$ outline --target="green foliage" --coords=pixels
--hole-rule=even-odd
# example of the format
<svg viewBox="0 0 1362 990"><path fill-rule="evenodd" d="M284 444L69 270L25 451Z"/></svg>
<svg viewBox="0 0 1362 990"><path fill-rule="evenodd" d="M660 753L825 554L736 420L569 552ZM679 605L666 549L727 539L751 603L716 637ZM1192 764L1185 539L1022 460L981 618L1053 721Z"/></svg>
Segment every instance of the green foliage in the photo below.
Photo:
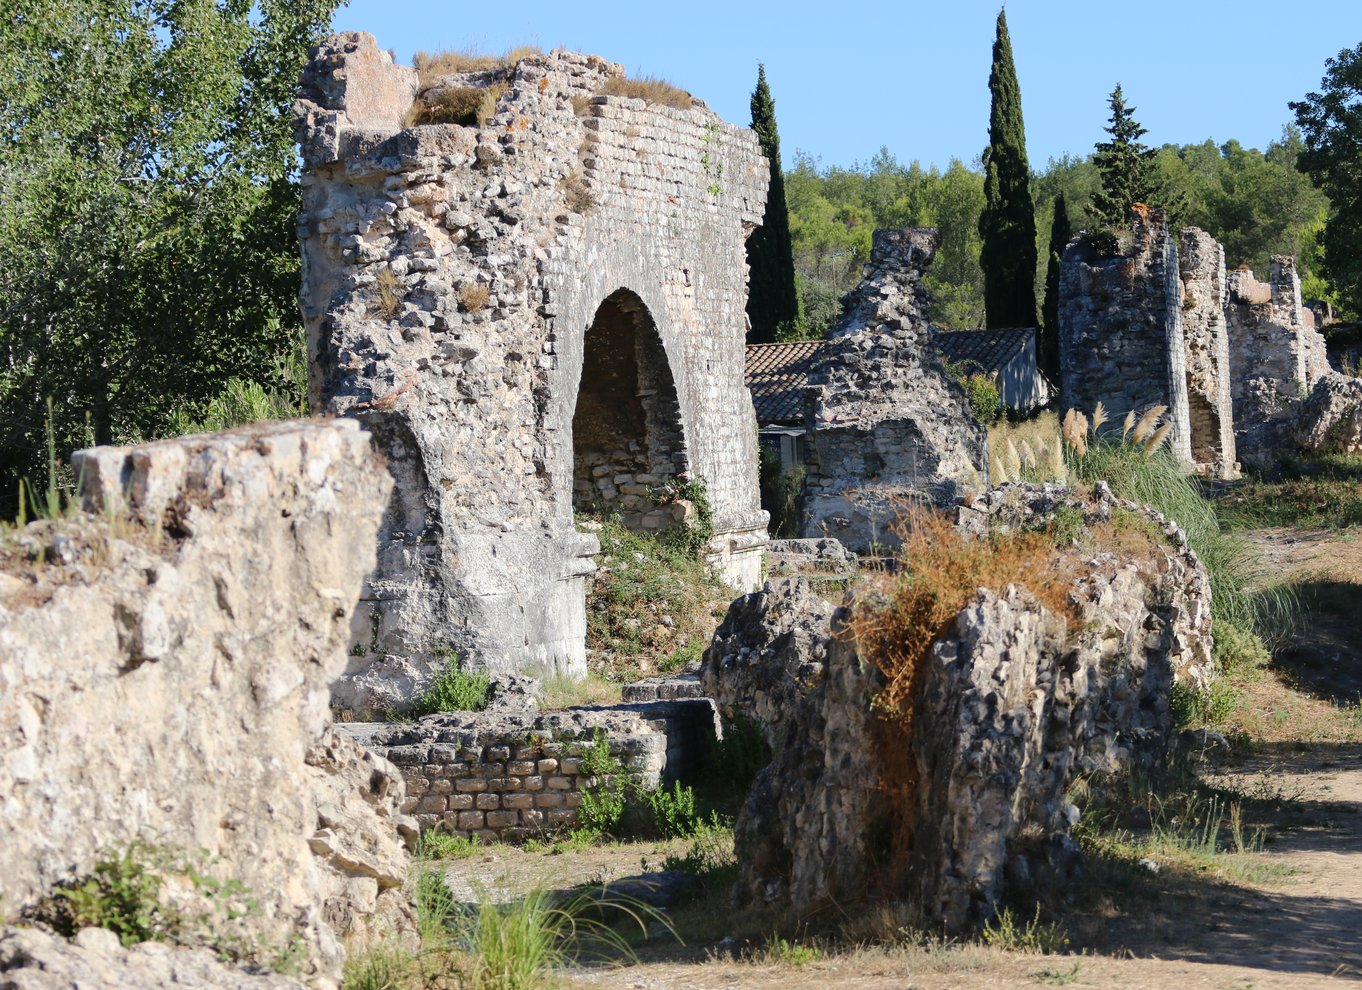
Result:
<svg viewBox="0 0 1362 990"><path fill-rule="evenodd" d="M800 968L824 957L823 951L817 946L790 940L773 933L764 946L760 954L761 961L773 964Z"/></svg>
<svg viewBox="0 0 1362 990"><path fill-rule="evenodd" d="M771 763L772 754L761 727L755 719L740 714L723 720L723 737L713 743L707 758L704 777L708 785L718 791L745 797L759 771Z"/></svg>
<svg viewBox="0 0 1362 990"><path fill-rule="evenodd" d="M1362 458L1355 455L1336 455L1327 457L1283 463L1277 478L1248 478L1221 494L1216 509L1230 529L1277 527L1330 528L1339 529L1362 525Z"/></svg>
<svg viewBox="0 0 1362 990"><path fill-rule="evenodd" d="M1121 86L1118 84L1110 97L1111 116L1106 129L1112 140L1098 143L1093 160L1101 176L1102 188L1094 197L1091 206L1092 215L1099 222L1112 227L1124 227L1128 209L1137 202L1151 204L1156 188L1154 157L1159 153L1138 140L1148 132L1133 119L1134 107L1126 107Z"/></svg>
<svg viewBox="0 0 1362 990"><path fill-rule="evenodd" d="M799 499L803 492L805 473L804 465L796 465L785 471L778 451L759 441L758 445L759 463L759 484L762 508L770 514L769 529L774 538L791 538L796 536L799 519Z"/></svg>
<svg viewBox="0 0 1362 990"><path fill-rule="evenodd" d="M1362 198L1357 191L1362 188L1362 116L1357 111L1362 94L1362 43L1327 60L1320 91L1307 94L1303 101L1289 103L1303 134L1304 146L1298 154L1298 165L1330 198L1332 205L1320 238L1324 253L1322 267L1343 305L1353 313L1362 312Z"/></svg>
<svg viewBox="0 0 1362 990"><path fill-rule="evenodd" d="M696 877L706 892L712 893L729 890L738 877L738 865L734 853L732 829L703 823L690 837L690 842L685 852L679 855L668 853L661 863L662 870L683 872ZM649 864L645 861L644 866L646 870Z"/></svg>
<svg viewBox="0 0 1362 990"><path fill-rule="evenodd" d="M993 377L983 373L975 363L967 361L959 363L947 362L946 369L964 388L969 399L971 412L982 424L990 425L998 421L1005 409L1002 400L1001 393Z"/></svg>
<svg viewBox="0 0 1362 990"><path fill-rule="evenodd" d="M692 788L682 786L679 780L674 782L672 791L660 787L644 793L644 799L651 814L654 828L659 836L665 839L692 836L705 822L697 810L695 793ZM718 825L716 820L710 824Z"/></svg>
<svg viewBox="0 0 1362 990"><path fill-rule="evenodd" d="M479 840L437 831L432 829L422 833L417 845L416 854L418 859L432 860L447 859L467 859L485 850L485 846Z"/></svg>
<svg viewBox="0 0 1362 990"><path fill-rule="evenodd" d="M1056 388L1059 383L1059 330L1058 307L1060 264L1064 250L1073 236L1065 195L1062 191L1056 198L1049 236L1041 325L1037 339L1037 367Z"/></svg>
<svg viewBox="0 0 1362 990"><path fill-rule="evenodd" d="M196 420L230 378L288 392L274 361L298 334L296 220L300 204L291 104L307 50L327 28L336 0L265 0L252 6L195 0L171 4L121 0L15 0L0 23L0 307L0 337L8 358L0 369L0 460L0 490L12 497L15 480L41 463L44 402L53 397L57 445L63 452L86 441L87 416L97 443L164 434L178 411Z"/></svg>
<svg viewBox="0 0 1362 990"><path fill-rule="evenodd" d="M998 12L989 85L991 99L989 143L983 158L985 204L978 221L981 241L980 264L983 276L986 327L1034 327L1036 320L1035 284L1037 255L1034 205L1029 186L1030 169L1027 158L1021 100L1004 9Z"/></svg>
<svg viewBox="0 0 1362 990"><path fill-rule="evenodd" d="M1040 920L1040 907L1038 904L1031 919L1023 924L1013 914L1010 908L1004 908L982 928L982 937L987 945L1012 951L1052 954L1065 951L1069 944L1068 934L1059 922L1042 924Z"/></svg>
<svg viewBox="0 0 1362 990"><path fill-rule="evenodd" d="M602 729L595 732L591 745L581 754L579 769L581 774L587 777L602 780L620 775L624 770L623 764L611 752L608 738Z"/></svg>
<svg viewBox="0 0 1362 990"><path fill-rule="evenodd" d="M69 937L79 930L88 927L105 928L117 934L123 945L129 946L146 941L167 939L178 933L181 921L158 902L164 877L148 861L147 847L136 846L97 863L89 877L57 890L56 896L62 902L57 929Z"/></svg>
<svg viewBox="0 0 1362 990"><path fill-rule="evenodd" d="M444 712L467 711L480 711L486 708L492 678L484 671L471 671L463 669L459 658L451 654L447 657L443 668L432 684L415 699L405 714L417 717Z"/></svg>
<svg viewBox="0 0 1362 990"><path fill-rule="evenodd" d="M411 953L394 943L386 943L360 952L351 952L347 957L343 971L341 990L405 990L412 986L412 976L416 962Z"/></svg>
<svg viewBox="0 0 1362 990"><path fill-rule="evenodd" d="M780 328L794 326L799 316L791 236L774 103L766 79L763 65L759 65L758 81L751 98L751 124L770 167L770 181L763 223L747 240L747 255L750 272L747 312L750 320L749 342L771 342L778 338Z"/></svg>
<svg viewBox="0 0 1362 990"><path fill-rule="evenodd" d="M1169 703L1174 725L1178 729L1222 726L1233 714L1239 702L1239 693L1228 680L1218 676L1204 689L1185 682L1175 683L1170 694Z"/></svg>
<svg viewBox="0 0 1362 990"><path fill-rule="evenodd" d="M580 805L577 810L577 819L583 828L594 833L617 836L621 834L621 828L627 804L625 787L616 786L603 786L582 792Z"/></svg>
<svg viewBox="0 0 1362 990"><path fill-rule="evenodd" d="M587 648L600 654L611 677L628 681L672 661L676 654L708 640L714 628L714 611L732 601L733 594L714 574L708 563L695 555L692 536L632 532L615 519L592 525L601 542L600 569L593 578L587 601Z"/></svg>

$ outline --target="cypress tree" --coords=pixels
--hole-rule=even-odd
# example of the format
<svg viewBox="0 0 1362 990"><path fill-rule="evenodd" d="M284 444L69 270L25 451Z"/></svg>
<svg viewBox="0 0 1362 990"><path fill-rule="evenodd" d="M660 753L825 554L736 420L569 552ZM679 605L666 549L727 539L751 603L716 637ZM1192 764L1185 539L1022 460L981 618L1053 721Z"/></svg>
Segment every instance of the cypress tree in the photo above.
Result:
<svg viewBox="0 0 1362 990"><path fill-rule="evenodd" d="M1093 161L1101 174L1102 190L1094 195L1092 209L1093 217L1108 226L1125 226L1128 208L1136 203L1150 203L1158 189L1154 158L1158 150L1148 147L1139 141L1148 131L1132 118L1135 108L1126 106L1119 82L1110 96L1111 118L1106 129L1112 140L1097 143Z"/></svg>
<svg viewBox="0 0 1362 990"><path fill-rule="evenodd" d="M1055 201L1055 211L1050 232L1045 292L1043 306L1043 325L1037 341L1037 366L1052 384L1057 386L1059 381L1059 340L1058 305L1060 262L1066 246L1073 235L1065 195L1061 192Z"/></svg>
<svg viewBox="0 0 1362 990"><path fill-rule="evenodd" d="M763 65L759 65L758 82L751 99L752 128L757 135L770 169L770 182L762 226L749 237L746 246L750 275L747 311L750 321L749 342L759 343L776 341L779 330L793 326L798 315L792 243L785 193L774 104L766 79Z"/></svg>
<svg viewBox="0 0 1362 990"><path fill-rule="evenodd" d="M1004 11L998 14L989 85L991 96L990 141L984 156L986 202L978 223L982 242L980 264L983 271L986 323L989 328L1036 325L1035 281L1037 258L1034 206L1030 190L1020 93Z"/></svg>

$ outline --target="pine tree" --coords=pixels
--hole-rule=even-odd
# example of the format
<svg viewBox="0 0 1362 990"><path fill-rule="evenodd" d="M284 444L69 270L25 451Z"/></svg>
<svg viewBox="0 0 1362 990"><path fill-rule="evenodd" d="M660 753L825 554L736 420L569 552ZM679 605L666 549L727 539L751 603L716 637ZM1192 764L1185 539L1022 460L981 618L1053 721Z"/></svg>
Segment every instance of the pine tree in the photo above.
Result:
<svg viewBox="0 0 1362 990"><path fill-rule="evenodd" d="M1037 362L1040 370L1052 384L1057 385L1059 381L1059 339L1058 306L1060 262L1066 246L1073 235L1065 195L1061 192L1056 199L1054 216L1050 232L1045 292L1043 306L1043 325L1037 339Z"/></svg>
<svg viewBox="0 0 1362 990"><path fill-rule="evenodd" d="M759 65L758 82L751 99L752 128L757 135L770 169L770 182L762 227L754 232L747 240L747 254L750 276L747 310L751 326L748 338L753 343L776 341L779 331L794 326L798 312L792 244L781 163L778 133L773 100L768 87L763 66Z"/></svg>
<svg viewBox="0 0 1362 990"><path fill-rule="evenodd" d="M1125 225L1128 208L1136 203L1149 203L1155 196L1158 186L1154 160L1158 150L1146 146L1138 140L1148 132L1133 119L1134 108L1125 105L1122 89L1119 83L1110 96L1111 118L1106 130L1112 136L1110 141L1097 143L1093 160L1102 178L1102 190L1094 195L1091 211L1095 219L1109 226Z"/></svg>
<svg viewBox="0 0 1362 990"><path fill-rule="evenodd" d="M984 276L985 320L990 328L1036 325L1035 278L1037 259L1034 207L1029 185L1029 176L1020 93L1004 11L999 11L989 85L991 95L990 142L984 157L986 203L978 224L982 242L980 263Z"/></svg>

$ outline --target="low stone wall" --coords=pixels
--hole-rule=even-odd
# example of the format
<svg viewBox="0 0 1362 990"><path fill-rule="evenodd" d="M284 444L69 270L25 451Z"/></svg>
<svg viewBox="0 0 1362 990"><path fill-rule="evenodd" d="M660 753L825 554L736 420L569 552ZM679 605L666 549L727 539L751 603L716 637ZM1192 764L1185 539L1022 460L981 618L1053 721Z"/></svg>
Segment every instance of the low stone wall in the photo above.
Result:
<svg viewBox="0 0 1362 990"><path fill-rule="evenodd" d="M406 778L407 800L403 810L413 815L423 832L431 829L487 840L519 840L576 823L582 793L594 782L582 769L582 757L602 735L611 753L643 787L670 786L674 780L688 781L696 774L714 736L714 708L707 699L690 699L571 710L547 714L486 712L433 715L409 725L342 723L340 730L394 763Z"/></svg>

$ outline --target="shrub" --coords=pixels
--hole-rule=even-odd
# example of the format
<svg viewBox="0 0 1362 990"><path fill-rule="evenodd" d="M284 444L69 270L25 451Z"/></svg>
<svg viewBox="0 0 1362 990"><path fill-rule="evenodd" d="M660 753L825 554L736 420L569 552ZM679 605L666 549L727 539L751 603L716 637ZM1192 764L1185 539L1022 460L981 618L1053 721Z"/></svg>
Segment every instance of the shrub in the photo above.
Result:
<svg viewBox="0 0 1362 990"><path fill-rule="evenodd" d="M593 832L619 836L627 802L623 788L609 787L600 787L582 792L580 805L577 810L577 820L584 828Z"/></svg>
<svg viewBox="0 0 1362 990"><path fill-rule="evenodd" d="M176 914L160 904L159 897L163 882L162 874L148 862L149 847L135 846L97 863L88 877L56 890L52 923L60 933L69 937L81 929L91 927L105 928L115 933L125 947L146 941L167 939L177 935L183 922Z"/></svg>
<svg viewBox="0 0 1362 990"><path fill-rule="evenodd" d="M705 823L696 808L696 798L692 788L682 786L679 780L674 782L673 789L668 791L660 787L645 793L644 798L652 817L653 826L661 838L684 838L692 835ZM711 821L716 827L718 821Z"/></svg>
<svg viewBox="0 0 1362 990"><path fill-rule="evenodd" d="M465 312L474 313L484 310L490 299L490 291L486 285L476 282L467 282L462 287L459 294L460 303Z"/></svg>
<svg viewBox="0 0 1362 990"><path fill-rule="evenodd" d="M691 109L693 102L692 95L659 77L649 76L642 76L634 78L616 76L609 79L598 90L599 95L630 97L683 110Z"/></svg>
<svg viewBox="0 0 1362 990"><path fill-rule="evenodd" d="M986 924L982 932L983 939L988 945L1008 950L1048 954L1064 952L1069 944L1069 937L1063 927L1057 922L1046 924L1040 923L1040 906L1037 905L1033 918L1024 924L1020 924L1009 909L1005 908Z"/></svg>
<svg viewBox="0 0 1362 990"><path fill-rule="evenodd" d="M464 671L457 657L451 654L446 660L443 669L432 684L414 700L407 714L417 717L443 712L464 711L480 711L486 708L491 684L490 676L484 671Z"/></svg>
<svg viewBox="0 0 1362 990"><path fill-rule="evenodd" d="M484 850L483 844L478 840L433 830L429 830L421 834L416 851L417 858L429 860L446 859L462 859L469 858Z"/></svg>
<svg viewBox="0 0 1362 990"><path fill-rule="evenodd" d="M1056 566L1053 536L1047 533L994 533L977 539L961 534L946 515L927 509L911 509L893 527L901 542L898 573L874 578L854 608L850 626L861 653L884 674L885 685L876 701L877 708L911 733L911 715L920 670L932 644L942 635L981 586L1000 590L1010 584L1026 587L1054 613L1070 618L1074 612L1067 592L1072 579L1066 568Z"/></svg>

